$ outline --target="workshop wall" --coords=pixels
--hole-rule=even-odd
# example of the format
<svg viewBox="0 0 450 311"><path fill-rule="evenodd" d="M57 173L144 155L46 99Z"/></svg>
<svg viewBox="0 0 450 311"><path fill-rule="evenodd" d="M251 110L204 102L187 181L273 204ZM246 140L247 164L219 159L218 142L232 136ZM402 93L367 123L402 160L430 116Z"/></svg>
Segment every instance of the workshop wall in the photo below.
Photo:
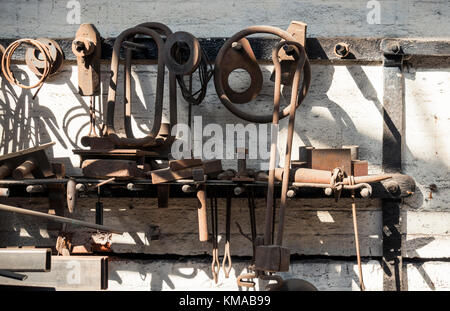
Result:
<svg viewBox="0 0 450 311"><path fill-rule="evenodd" d="M308 23L308 37L395 37L450 38L448 0L377 1L381 4L380 24L369 24L367 18L375 1L232 1L105 1L27 1L1 0L0 5L0 38L72 38L80 25L67 22L74 4L80 4L80 23L93 22L103 37L114 37L127 28L146 21L161 21L174 31L185 30L198 37L228 37L249 25L266 24L286 29L292 19ZM450 230L450 145L447 138L450 128L450 63L448 57L413 61L405 74L405 129L402 156L403 173L413 176L419 189L402 203L402 233L404 241L403 256L407 258L435 259L429 262L407 263L408 289L450 289ZM311 87L307 97L297 112L294 146L339 147L343 145L360 145L360 159L369 160L369 174L381 173L383 122L382 114L383 74L381 64L335 65L324 62L313 62ZM57 143L48 152L51 160L64 163L68 174L80 174L79 160L71 150L82 147L79 139L89 131L89 99L79 96L76 62L66 62L60 73L48 80L34 100L30 99L35 92L11 86L5 79L0 78L0 153L7 153L52 141ZM295 200L287 211L288 234L294 254L313 256L342 256L342 260L292 261L291 276L306 278L322 290L357 290L357 265L348 257L355 256L349 202L343 199L336 205L330 200ZM157 210L155 201L134 198L132 210L127 202L119 200L109 202L109 211L105 211L105 225L121 225L127 231L121 238L117 235L103 236L87 230L77 231L75 238L81 243L111 244L112 252L186 256L210 254L210 245L198 242L196 229L195 200L182 208L193 216L184 218L182 223L173 220L180 212L178 201L172 201L167 210ZM167 260L132 260L116 259L110 263L110 289L126 289L238 289L234 275L215 286L211 279L208 260L188 258L182 263ZM366 286L372 290L382 290L382 270L379 259L382 253L382 230L381 203L377 200L362 200L358 214ZM133 66L133 129L139 138L151 128L156 79L155 65L142 63ZM15 245L54 245L56 235L40 223L26 223L29 219L0 213L0 246ZM211 80L205 101L193 110L193 115L202 116L203 124L248 123L234 116L220 103ZM274 66L262 64L265 81L262 92L256 101L241 106L248 111L258 107L258 113L271 113L274 86L268 79ZM238 256L251 256L250 246L233 225L232 254ZM92 199L82 197L76 216L89 222L94 219ZM47 201L39 198L20 198L15 205L45 211ZM105 103L109 76L109 62L102 62L102 96ZM178 91L179 122L187 122L188 106ZM287 130L287 120L282 120L278 151L283 154ZM19 64L14 70L14 75L34 78L25 65ZM245 201L236 213L242 214L242 226L248 229ZM238 86L249 82L245 75L236 74L232 83ZM237 260L236 276L246 267L246 261ZM116 109L116 123L120 129L122 110L120 106ZM260 169L263 161L249 161L249 167ZM225 160L224 167L236 167L236 160ZM118 89L117 103L123 102L123 89ZM436 184L438 191L430 195L429 184ZM168 87L166 83L164 103L168 106ZM263 200L257 214L263 218ZM298 148L293 149L293 159L298 159ZM119 75L118 86L123 84L123 76ZM225 207L219 206L221 216Z"/></svg>

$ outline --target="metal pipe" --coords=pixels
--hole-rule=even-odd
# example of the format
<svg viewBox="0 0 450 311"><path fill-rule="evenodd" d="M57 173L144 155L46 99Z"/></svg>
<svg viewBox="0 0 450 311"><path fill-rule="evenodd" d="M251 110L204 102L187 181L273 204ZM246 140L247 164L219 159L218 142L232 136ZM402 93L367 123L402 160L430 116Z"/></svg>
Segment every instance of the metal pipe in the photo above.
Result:
<svg viewBox="0 0 450 311"><path fill-rule="evenodd" d="M9 189L7 188L0 188L0 197L8 197L9 195Z"/></svg>
<svg viewBox="0 0 450 311"><path fill-rule="evenodd" d="M8 212L12 212L26 215L39 217L62 223L72 224L73 225L82 226L103 231L121 234L124 232L110 227L101 225L93 224L83 221L64 217L55 215L48 214L21 208L11 206L2 204L0 204L0 210Z"/></svg>
<svg viewBox="0 0 450 311"><path fill-rule="evenodd" d="M0 248L0 270L7 270L17 272L47 272L51 270L51 248L11 248Z"/></svg>

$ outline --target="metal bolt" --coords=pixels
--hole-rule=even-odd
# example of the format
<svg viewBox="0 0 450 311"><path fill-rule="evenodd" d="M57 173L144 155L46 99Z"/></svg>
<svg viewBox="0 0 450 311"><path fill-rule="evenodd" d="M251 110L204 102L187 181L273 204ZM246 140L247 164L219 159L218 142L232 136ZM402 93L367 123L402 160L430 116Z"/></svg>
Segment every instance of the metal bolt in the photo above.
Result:
<svg viewBox="0 0 450 311"><path fill-rule="evenodd" d="M370 197L371 195L371 193L369 189L367 188L363 188L360 192L361 197L366 198Z"/></svg>
<svg viewBox="0 0 450 311"><path fill-rule="evenodd" d="M182 191L185 193L191 193L195 191L196 189L196 187L192 185L186 184L182 186Z"/></svg>
<svg viewBox="0 0 450 311"><path fill-rule="evenodd" d="M294 48L290 45L286 44L283 47L284 52L285 50L286 55L290 56L294 54L295 52Z"/></svg>
<svg viewBox="0 0 450 311"><path fill-rule="evenodd" d="M393 53L396 54L400 53L401 49L401 48L398 42L392 42L388 44L387 49Z"/></svg>
<svg viewBox="0 0 450 311"><path fill-rule="evenodd" d="M242 44L238 42L233 42L231 46L233 49L237 50L241 50L242 48Z"/></svg>
<svg viewBox="0 0 450 311"><path fill-rule="evenodd" d="M234 190L234 194L237 196L243 193L245 190L243 187L235 187Z"/></svg>
<svg viewBox="0 0 450 311"><path fill-rule="evenodd" d="M347 43L339 42L341 43L337 43L334 48L334 52L338 57L343 58L347 57L350 51L349 47Z"/></svg>
<svg viewBox="0 0 450 311"><path fill-rule="evenodd" d="M287 197L290 198L294 198L296 196L297 192L298 191L294 188L290 189L287 192Z"/></svg>

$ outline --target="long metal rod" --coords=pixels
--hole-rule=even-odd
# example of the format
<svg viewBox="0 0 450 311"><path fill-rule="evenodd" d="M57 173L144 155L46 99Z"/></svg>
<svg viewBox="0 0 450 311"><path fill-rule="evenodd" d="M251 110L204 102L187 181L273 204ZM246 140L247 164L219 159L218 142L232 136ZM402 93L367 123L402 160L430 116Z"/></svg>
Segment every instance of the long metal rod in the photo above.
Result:
<svg viewBox="0 0 450 311"><path fill-rule="evenodd" d="M301 74L305 65L307 60L306 53L302 45L296 42L291 42L287 41L284 43L292 45L298 49L297 69L294 75L293 84L291 95L291 106L289 114L289 120L286 147L284 170L282 184L281 197L279 213L278 231L276 245L282 245L284 228L284 221L287 202L287 194L289 183L292 148L293 137L295 125L295 121L296 105L298 96L298 92L301 78ZM305 75L304 77L304 81L308 81L309 76ZM280 70L277 70L276 76L281 76Z"/></svg>
<svg viewBox="0 0 450 311"><path fill-rule="evenodd" d="M359 241L358 228L357 221L356 208L355 195L355 191L351 189L352 205L352 214L354 230L355 240L355 244L357 257L357 261L359 273L359 277L360 287L362 291L365 291L365 286L363 280L362 266L361 261L360 248ZM353 176L350 177L351 183L352 184L354 184L354 180Z"/></svg>
<svg viewBox="0 0 450 311"><path fill-rule="evenodd" d="M17 273L5 270L0 270L0 276L3 277L9 278L22 281L26 280L29 277L26 275Z"/></svg>
<svg viewBox="0 0 450 311"><path fill-rule="evenodd" d="M70 224L75 225L82 226L99 230L109 232L120 234L124 232L107 226L94 224L79 220L58 216L30 210L11 206L2 204L0 204L0 210L10 212L39 217L49 219L57 222Z"/></svg>
<svg viewBox="0 0 450 311"><path fill-rule="evenodd" d="M267 191L266 210L265 228L264 237L264 245L272 245L272 233L273 213L274 185L276 162L277 145L277 141L279 118L279 112L281 89L281 66L280 62L275 61L274 64L276 74L275 78L274 101L271 137L271 145L269 166L268 187ZM278 52L279 48L273 49L273 59L278 58ZM295 110L295 104L294 107Z"/></svg>

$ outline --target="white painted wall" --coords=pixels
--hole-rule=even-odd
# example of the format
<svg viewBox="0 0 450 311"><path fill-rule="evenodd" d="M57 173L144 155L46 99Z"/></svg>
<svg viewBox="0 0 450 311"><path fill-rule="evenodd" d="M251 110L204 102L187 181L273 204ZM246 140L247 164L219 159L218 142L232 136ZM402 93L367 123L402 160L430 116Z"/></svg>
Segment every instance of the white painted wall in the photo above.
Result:
<svg viewBox="0 0 450 311"><path fill-rule="evenodd" d="M308 32L313 37L353 36L358 37L372 36L381 37L450 37L448 18L450 11L447 0L381 0L377 1L363 0L305 0L221 1L199 0L188 1L174 0L135 1L106 0L78 0L77 2L68 0L1 0L0 5L1 33L9 37L35 37L44 35L57 38L72 37L79 26L67 23L73 20L73 10L79 2L81 23L95 23L103 37L113 37L123 30L142 22L159 21L166 23L175 31L182 30L190 32L199 37L229 36L247 26L262 24L286 28L292 20L304 21L309 25Z"/></svg>

